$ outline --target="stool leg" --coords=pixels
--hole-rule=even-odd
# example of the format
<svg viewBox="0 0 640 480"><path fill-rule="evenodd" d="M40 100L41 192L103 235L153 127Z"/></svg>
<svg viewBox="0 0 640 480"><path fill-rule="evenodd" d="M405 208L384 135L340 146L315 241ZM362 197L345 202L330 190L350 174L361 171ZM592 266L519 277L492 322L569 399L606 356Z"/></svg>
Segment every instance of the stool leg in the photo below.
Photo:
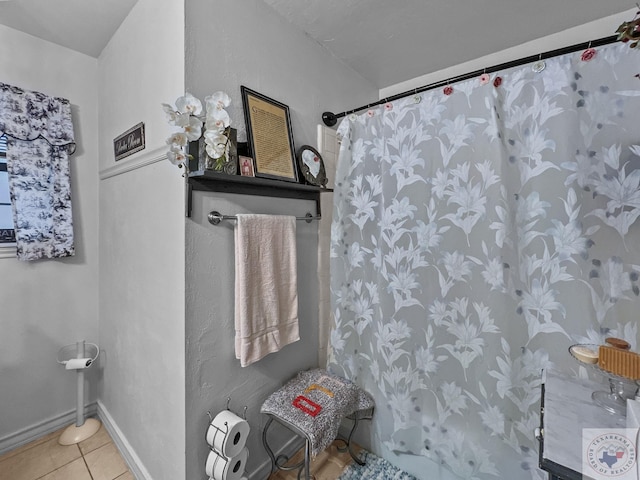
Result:
<svg viewBox="0 0 640 480"><path fill-rule="evenodd" d="M362 466L366 464L364 462L352 452L351 445L351 439L356 430L358 426L359 419L357 413L354 418L354 424L352 428L348 437L347 444L347 448L350 455L355 462Z"/></svg>
<svg viewBox="0 0 640 480"><path fill-rule="evenodd" d="M270 416L263 430L262 438L264 447L268 454L271 461L272 466L271 468L271 472L275 472L277 468L277 464L276 459L274 454L270 448L267 442L267 431L269 427L273 420Z"/></svg>
<svg viewBox="0 0 640 480"><path fill-rule="evenodd" d="M305 439L305 480L311 480L310 471L310 456L311 458L310 451L311 447L309 439Z"/></svg>
<svg viewBox="0 0 640 480"><path fill-rule="evenodd" d="M300 480L303 468L305 472L305 480L311 480L316 478L310 475L310 442L307 438L305 441L305 447L304 464L299 468L297 476L297 480Z"/></svg>
<svg viewBox="0 0 640 480"><path fill-rule="evenodd" d="M352 459L359 465L364 466L366 463L353 453L352 448L351 441L352 437L356 430L358 426L360 420L357 414L353 418L354 423L346 440L342 438L335 439L345 444L343 445L345 446L337 447L339 452L348 452Z"/></svg>

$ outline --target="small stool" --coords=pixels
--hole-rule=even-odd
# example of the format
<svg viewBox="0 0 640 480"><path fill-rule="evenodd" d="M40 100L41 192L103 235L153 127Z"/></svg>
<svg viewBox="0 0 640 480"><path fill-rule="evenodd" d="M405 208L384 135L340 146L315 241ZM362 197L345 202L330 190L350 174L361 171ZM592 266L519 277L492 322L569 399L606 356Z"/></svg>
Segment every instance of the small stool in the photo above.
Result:
<svg viewBox="0 0 640 480"><path fill-rule="evenodd" d="M272 463L271 471L299 469L298 480L304 468L306 480L311 480L310 469L311 458L321 452L336 439L342 419L348 418L354 421L347 440L339 439L345 443L345 449L358 464L365 465L351 450L351 440L360 420L372 419L374 403L369 395L352 382L320 369L301 372L284 386L269 396L262 406L260 412L270 416L263 430L263 443ZM276 458L267 441L267 431L274 420L305 439L305 449L304 460L294 466L283 466L289 458L281 454Z"/></svg>

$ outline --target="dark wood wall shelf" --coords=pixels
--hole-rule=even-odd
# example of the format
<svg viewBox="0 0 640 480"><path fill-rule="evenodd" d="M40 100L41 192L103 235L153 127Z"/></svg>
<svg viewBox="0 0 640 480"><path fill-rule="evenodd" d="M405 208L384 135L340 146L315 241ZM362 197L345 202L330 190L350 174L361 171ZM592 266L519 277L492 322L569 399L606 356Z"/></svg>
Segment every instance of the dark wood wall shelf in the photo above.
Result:
<svg viewBox="0 0 640 480"><path fill-rule="evenodd" d="M228 193L308 200L316 201L316 214L321 216L320 199L320 193L334 192L332 189L290 182L257 177L250 177L238 175L230 175L208 171L202 173L189 174L187 185L188 192L187 199L187 217L191 217L192 197L192 191L202 191Z"/></svg>

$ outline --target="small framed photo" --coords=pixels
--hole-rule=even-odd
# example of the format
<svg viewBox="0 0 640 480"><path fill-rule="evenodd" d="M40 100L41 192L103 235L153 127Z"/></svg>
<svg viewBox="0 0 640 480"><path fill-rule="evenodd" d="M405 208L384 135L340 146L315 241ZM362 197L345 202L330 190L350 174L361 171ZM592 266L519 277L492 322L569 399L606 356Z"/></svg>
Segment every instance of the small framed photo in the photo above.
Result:
<svg viewBox="0 0 640 480"><path fill-rule="evenodd" d="M243 156L239 156L239 162L240 172L241 176L255 177L254 165L253 164L253 159L249 157Z"/></svg>
<svg viewBox="0 0 640 480"><path fill-rule="evenodd" d="M267 97L244 86L241 86L241 91L246 124L248 146L254 160L255 176L288 181L298 183L298 175L296 165L295 153L289 110L288 106Z"/></svg>
<svg viewBox="0 0 640 480"><path fill-rule="evenodd" d="M297 155L298 164L303 176L307 183L324 188L328 181L324 164L322 157L317 150L310 146L304 145L298 150Z"/></svg>

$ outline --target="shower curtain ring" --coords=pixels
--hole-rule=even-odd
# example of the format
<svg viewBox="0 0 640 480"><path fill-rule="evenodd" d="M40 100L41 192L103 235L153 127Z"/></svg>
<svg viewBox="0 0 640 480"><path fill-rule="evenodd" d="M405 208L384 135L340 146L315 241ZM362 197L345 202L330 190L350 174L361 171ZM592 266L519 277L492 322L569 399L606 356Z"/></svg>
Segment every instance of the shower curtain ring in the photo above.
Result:
<svg viewBox="0 0 640 480"><path fill-rule="evenodd" d="M206 413L209 418L210 422L214 421L213 420L213 417L210 411L207 411Z"/></svg>
<svg viewBox="0 0 640 480"><path fill-rule="evenodd" d="M247 415L246 415L248 407L246 406L244 406L243 413L243 419L246 420L247 420Z"/></svg>
<svg viewBox="0 0 640 480"><path fill-rule="evenodd" d="M414 103L417 104L421 102L421 97L418 93L418 88L417 86L414 90L414 94L413 99Z"/></svg>
<svg viewBox="0 0 640 480"><path fill-rule="evenodd" d="M545 69L546 65L544 61L542 59L542 53L539 53L538 60L533 64L531 68L535 73L539 73L543 71Z"/></svg>
<svg viewBox="0 0 640 480"><path fill-rule="evenodd" d="M231 396L227 397L226 410L230 410L230 405L231 397L229 397Z"/></svg>

